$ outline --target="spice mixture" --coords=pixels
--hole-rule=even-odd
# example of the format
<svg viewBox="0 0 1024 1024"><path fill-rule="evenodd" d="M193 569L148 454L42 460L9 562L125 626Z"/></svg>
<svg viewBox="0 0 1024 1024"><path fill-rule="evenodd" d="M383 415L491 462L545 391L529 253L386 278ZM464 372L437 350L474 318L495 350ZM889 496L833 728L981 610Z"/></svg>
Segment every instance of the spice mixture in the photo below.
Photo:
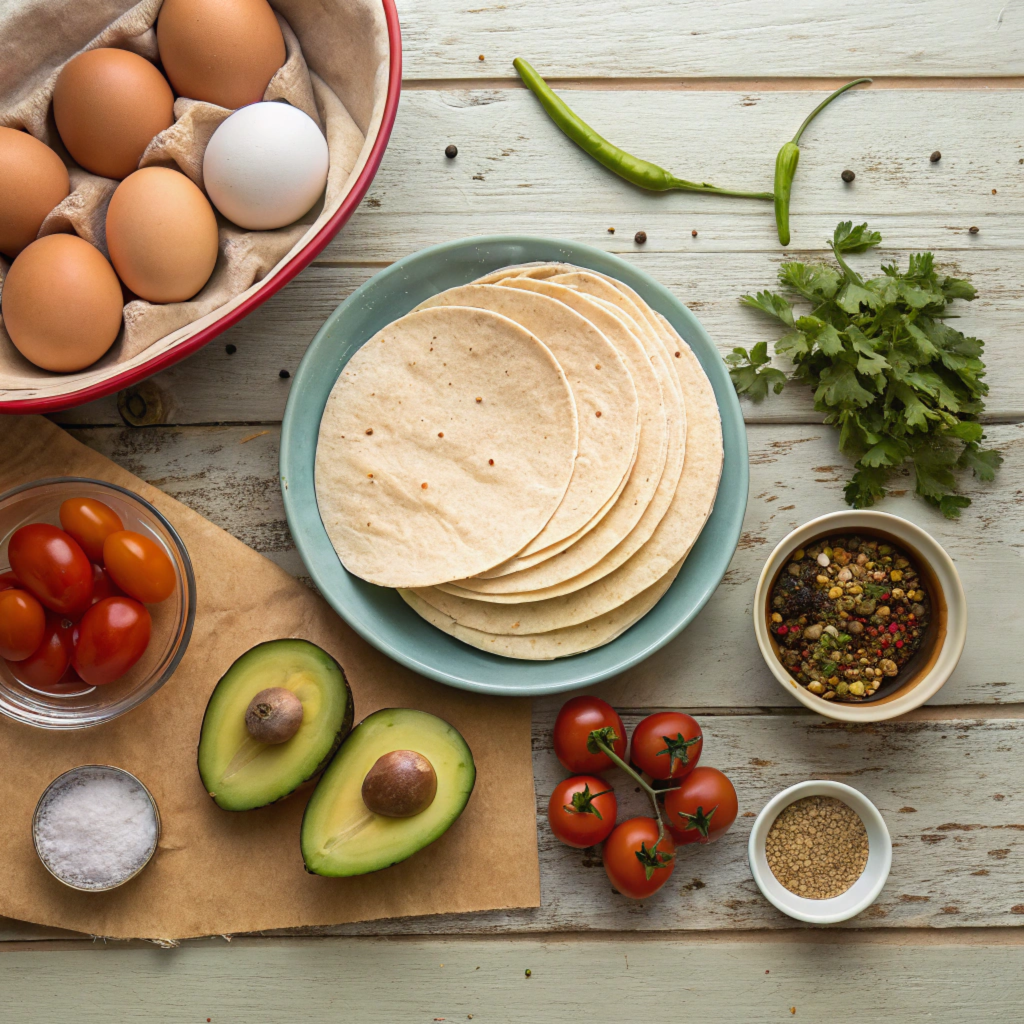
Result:
<svg viewBox="0 0 1024 1024"><path fill-rule="evenodd" d="M866 829L859 815L843 801L832 797L813 796L798 800L784 808L771 826L766 839L766 857L773 874L784 887L798 896L813 899L828 899L840 895L851 887L864 871L868 859L869 845Z"/></svg>
<svg viewBox="0 0 1024 1024"><path fill-rule="evenodd" d="M90 767L78 770L51 790L40 809L35 825L35 842L41 858L49 869L61 879L80 888L101 889L118 884L132 876L149 858L157 841L157 820L150 800L138 781L119 772Z"/></svg>
<svg viewBox="0 0 1024 1024"><path fill-rule="evenodd" d="M823 699L859 702L875 695L885 680L894 678L920 648L926 634L930 612L929 597L916 566L902 550L880 540L855 536L826 538L795 552L778 578L771 595L770 628L779 645L781 661L797 682Z"/></svg>

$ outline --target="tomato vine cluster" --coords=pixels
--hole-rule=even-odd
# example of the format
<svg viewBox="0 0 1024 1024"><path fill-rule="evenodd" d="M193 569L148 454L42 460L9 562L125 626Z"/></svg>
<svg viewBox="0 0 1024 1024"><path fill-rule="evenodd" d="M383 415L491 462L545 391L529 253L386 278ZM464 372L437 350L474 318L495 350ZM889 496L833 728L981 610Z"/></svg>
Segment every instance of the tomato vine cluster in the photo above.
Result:
<svg viewBox="0 0 1024 1024"><path fill-rule="evenodd" d="M611 884L623 895L639 900L651 895L663 886L674 870L676 845L712 842L726 832L739 814L735 789L725 774L714 768L699 765L704 740L697 720L682 712L661 712L646 717L634 729L629 754L632 766L626 762L627 735L620 716L607 702L591 696L570 698L559 712L554 729L554 750L561 764L574 775L557 785L549 800L548 817L553 834L565 844L580 849L603 843L603 862ZM598 774L616 766L624 771L649 795L654 816L639 816L617 823L618 804L613 788Z"/></svg>

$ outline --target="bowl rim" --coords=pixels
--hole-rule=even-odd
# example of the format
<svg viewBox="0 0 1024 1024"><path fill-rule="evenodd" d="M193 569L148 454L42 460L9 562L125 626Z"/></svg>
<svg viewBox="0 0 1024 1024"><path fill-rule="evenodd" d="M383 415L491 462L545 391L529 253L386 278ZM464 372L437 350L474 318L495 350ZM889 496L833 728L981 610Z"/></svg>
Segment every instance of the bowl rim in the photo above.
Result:
<svg viewBox="0 0 1024 1024"><path fill-rule="evenodd" d="M891 869L892 844L887 825L876 805L860 791L846 784L830 780L807 780L789 787L774 796L757 815L748 838L747 858L752 877L764 897L776 908L794 919L814 924L833 924L847 920L863 912L877 899L887 881ZM778 815L788 805L807 796L832 796L845 802L860 816L869 830L873 826L883 839L881 849L876 852L870 848L865 873L869 871L874 855L881 859L876 864L877 876L863 896L842 910L824 908L836 906L836 901L842 901L847 891L831 899L813 900L793 894L789 897L778 897L767 884L760 865L760 857L768 831ZM815 912L813 906L821 906L822 912ZM772 868L766 865L769 875Z"/></svg>
<svg viewBox="0 0 1024 1024"><path fill-rule="evenodd" d="M402 49L400 24L395 0L380 0L384 9L389 41L389 72L386 98L380 128L364 167L338 209L310 241L278 270L235 308L182 343L129 370L92 385L59 395L7 400L0 398L0 414L50 413L70 408L103 397L139 382L171 366L190 355L240 321L287 284L321 252L350 218L364 197L379 167L396 119L402 83Z"/></svg>
<svg viewBox="0 0 1024 1024"><path fill-rule="evenodd" d="M76 891L89 893L110 891L123 885L135 878L152 860L158 848L162 833L162 821L158 805L151 791L137 776L125 769L116 766L104 764L83 764L68 769L56 777L45 787L36 804L31 821L31 834L34 848L40 862L51 875L62 884ZM119 773L126 776L139 785L148 799L154 813L156 828L156 835L152 848L145 859L136 870L120 881L102 887L86 887L76 885L57 874L44 859L38 847L37 827L39 813L48 794L67 776L90 769Z"/></svg>
<svg viewBox="0 0 1024 1024"><path fill-rule="evenodd" d="M565 692L593 685L632 668L676 637L698 614L718 588L739 541L749 488L749 464L742 410L713 340L695 315L680 299L643 269L606 250L571 240L521 234L498 234L462 238L419 249L386 268L364 283L333 311L310 344L296 372L283 419L280 454L280 478L287 521L301 559L320 592L335 611L365 640L401 665L444 684L471 691L504 696L534 696ZM348 308L359 304L367 294L379 307L381 300L376 293L384 289L408 290L408 265L441 261L452 254L475 253L482 273L496 268L483 265L491 247L520 250L510 264L537 261L530 248L556 252L544 261L577 261L601 272L616 273L654 304L664 305L669 320L681 320L718 363L711 366L695 351L711 382L721 416L725 459L714 506L704 529L714 520L722 532L718 546L730 555L713 575L702 582L691 609L657 636L634 640L632 652L600 666L591 656L620 644L643 620L610 643L584 653L551 661L516 661L466 647L472 656L532 668L530 679L514 682L437 666L379 635L367 615L358 616L334 594L321 566L307 549L320 539L329 541L317 510L315 519L300 506L291 482L305 473L301 463L305 450L298 438L304 427L300 419L311 405L303 398L308 379L318 372L312 367L322 347L331 343L331 333ZM659 604L667 601L686 576L686 561L681 572ZM546 676L544 666L575 664L575 669L553 670ZM431 626L432 630L462 647L462 643ZM723 487L731 488L728 501L722 501ZM710 534L702 532L691 551ZM338 560L332 549L331 565Z"/></svg>
<svg viewBox="0 0 1024 1024"><path fill-rule="evenodd" d="M954 562L939 542L920 526L900 516L877 510L844 509L817 517L789 532L773 549L760 573L753 600L753 621L757 644L767 666L781 686L805 706L825 717L846 722L870 722L887 720L916 709L936 694L956 668L964 648L967 632L967 608L966 597ZM855 529L859 527L890 534L914 546L939 581L947 607L946 633L939 643L934 665L906 692L885 702L857 704L826 701L799 685L784 668L773 650L764 613L767 588L788 555L811 537L841 529Z"/></svg>
<svg viewBox="0 0 1024 1024"><path fill-rule="evenodd" d="M85 729L105 724L118 718L137 707L163 687L177 669L189 646L196 615L197 593L194 569L186 546L174 526L153 504L136 492L109 481L89 477L73 476L39 478L17 486L0 493L0 504L18 494L44 486L58 484L89 484L114 491L142 505L144 509L165 530L180 558L184 570L183 583L187 599L187 607L180 640L174 653L155 684L128 701L114 713L91 721L52 722L45 724L20 717L1 707L0 714L26 725L54 731Z"/></svg>

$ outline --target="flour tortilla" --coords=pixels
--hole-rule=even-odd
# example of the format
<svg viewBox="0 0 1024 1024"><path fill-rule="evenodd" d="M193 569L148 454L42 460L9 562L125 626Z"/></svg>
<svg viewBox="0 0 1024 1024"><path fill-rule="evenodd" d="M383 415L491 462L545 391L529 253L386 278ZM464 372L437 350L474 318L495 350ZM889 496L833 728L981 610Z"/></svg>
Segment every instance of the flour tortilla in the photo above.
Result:
<svg viewBox="0 0 1024 1024"><path fill-rule="evenodd" d="M666 363L663 343L652 333L642 335L646 361L658 376L666 417L667 447L656 473L647 470L639 454L629 483L616 504L597 527L560 554L537 565L496 576L492 573L485 578L456 580L446 588L452 594L468 591L484 600L494 599L501 603L533 600L534 592L566 583L598 564L626 538L646 516L645 534L633 550L649 536L668 507L682 467L685 438L685 410ZM503 286L522 287L548 294L574 306L596 324L600 319L603 332L611 341L633 335L622 320L592 301L584 305L578 300L590 298L577 292L544 280L511 278L503 281ZM595 278L601 287L606 283ZM648 515L652 503L656 508Z"/></svg>
<svg viewBox="0 0 1024 1024"><path fill-rule="evenodd" d="M625 362L611 343L588 320L557 300L535 293L489 285L470 285L444 291L420 304L419 309L447 306L464 306L489 310L511 318L546 345L565 373L573 393L579 425L579 443L572 477L562 502L542 531L519 553L519 557L530 556L579 534L608 506L609 498L621 491L634 459L639 421L637 392Z"/></svg>
<svg viewBox="0 0 1024 1024"><path fill-rule="evenodd" d="M524 635L506 635L487 633L464 626L433 607L412 591L399 590L401 597L424 619L464 643L498 655L524 660L551 660L585 652L611 642L642 618L658 603L675 579L681 566L680 562L649 588L615 609L580 624L543 633Z"/></svg>
<svg viewBox="0 0 1024 1024"><path fill-rule="evenodd" d="M576 588L578 580L570 581L572 592L552 588L533 602L506 604L480 600L480 595L467 592L458 595L436 587L417 591L418 597L464 626L484 632L512 635L543 633L589 621L625 603L649 587L690 551L713 507L724 459L720 419L714 392L696 357L667 321L659 316L659 324L679 353L680 379L684 389L688 420L686 456L681 477L670 507L647 543L609 574L599 565L581 576L586 585Z"/></svg>
<svg viewBox="0 0 1024 1024"><path fill-rule="evenodd" d="M505 316L464 306L414 311L384 328L353 355L333 387L321 422L316 458L316 489L320 515L345 568L369 582L392 587L422 587L485 571L519 552L543 529L563 499L572 475L578 440L577 416L571 389L556 359L536 337Z"/></svg>

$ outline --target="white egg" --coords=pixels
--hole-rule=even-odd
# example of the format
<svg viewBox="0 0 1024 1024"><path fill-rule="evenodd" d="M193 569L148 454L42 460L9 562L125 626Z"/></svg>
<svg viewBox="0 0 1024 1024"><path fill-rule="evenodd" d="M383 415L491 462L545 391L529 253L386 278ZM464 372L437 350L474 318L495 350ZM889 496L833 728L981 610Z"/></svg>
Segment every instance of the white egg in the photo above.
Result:
<svg viewBox="0 0 1024 1024"><path fill-rule="evenodd" d="M241 108L228 117L215 131L206 149L203 166L204 182L209 198L222 215L242 228L260 230L279 228L295 221L309 210L319 198L326 185L329 163L328 145L321 130L309 116L297 108L282 102L259 102Z"/></svg>

